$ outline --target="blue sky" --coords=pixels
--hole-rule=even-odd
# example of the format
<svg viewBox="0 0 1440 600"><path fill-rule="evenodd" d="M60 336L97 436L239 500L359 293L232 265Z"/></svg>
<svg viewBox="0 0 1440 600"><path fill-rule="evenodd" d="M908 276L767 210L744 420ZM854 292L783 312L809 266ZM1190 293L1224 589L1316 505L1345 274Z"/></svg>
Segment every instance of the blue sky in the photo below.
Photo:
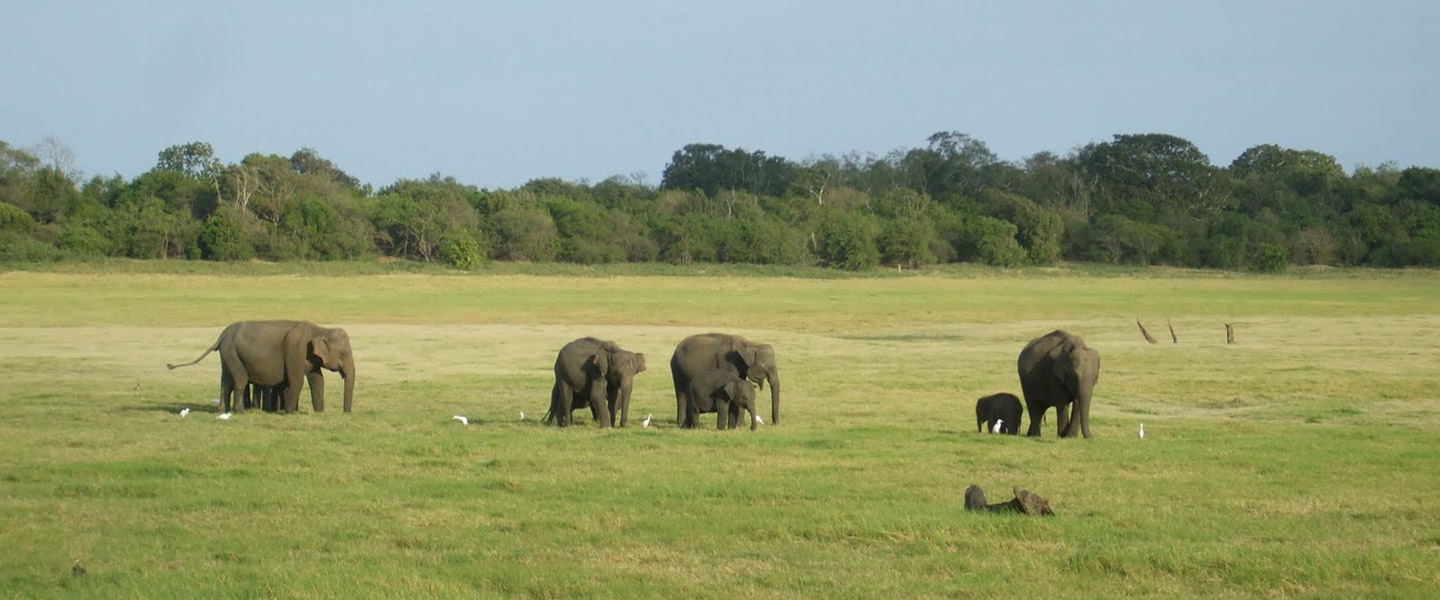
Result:
<svg viewBox="0 0 1440 600"><path fill-rule="evenodd" d="M84 173L132 177L150 168L162 148L192 141L208 141L227 163L254 152L288 155L306 145L375 186L438 172L481 187L513 187L538 176L598 181L612 175L643 174L654 185L672 153L689 142L719 143L801 160L824 153L876 152L919 146L935 131L955 130L982 140L1004 160L1017 160L1039 151L1063 152L1117 133L1170 133L1190 140L1222 167L1249 146L1266 143L1330 153L1349 169L1359 164L1440 167L1440 2L1228 1L811 2L807 1L422 2L34 2L8 1L0 19L0 141L26 148L51 135L71 147Z"/></svg>

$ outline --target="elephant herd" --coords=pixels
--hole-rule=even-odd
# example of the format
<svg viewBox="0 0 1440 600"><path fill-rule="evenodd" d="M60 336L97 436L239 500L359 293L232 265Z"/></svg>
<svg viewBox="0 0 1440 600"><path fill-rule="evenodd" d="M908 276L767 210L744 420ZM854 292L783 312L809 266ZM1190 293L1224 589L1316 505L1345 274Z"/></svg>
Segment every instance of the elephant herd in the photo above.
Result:
<svg viewBox="0 0 1440 600"><path fill-rule="evenodd" d="M194 365L216 350L221 356L221 402L223 411L242 410L254 399L268 410L296 411L302 385L309 384L313 411L324 411L324 370L340 373L344 381L344 412L351 412L355 379L355 365L348 335L343 329L322 327L307 321L246 321L230 324L200 357L188 363L166 365L171 369ZM702 413L716 413L717 429L734 429L747 414L752 431L761 420L756 411L756 387L770 386L771 424L780 423L780 384L774 348L733 334L708 333L689 336L678 344L670 360L676 403L676 424L683 428L695 428ZM646 355L625 350L612 341L585 336L561 347L554 364L555 377L545 422L562 428L573 423L572 411L587 407L599 427L624 427L628 424L630 400L635 376L646 370ZM1099 374L1099 354L1074 335L1058 330L1029 342L1020 353L1017 368L1030 423L1027 435L1038 436L1043 415L1054 406L1059 437L1090 436L1089 415L1093 390ZM980 398L976 405L977 427L1000 433L1019 434L1020 398L1007 392Z"/></svg>

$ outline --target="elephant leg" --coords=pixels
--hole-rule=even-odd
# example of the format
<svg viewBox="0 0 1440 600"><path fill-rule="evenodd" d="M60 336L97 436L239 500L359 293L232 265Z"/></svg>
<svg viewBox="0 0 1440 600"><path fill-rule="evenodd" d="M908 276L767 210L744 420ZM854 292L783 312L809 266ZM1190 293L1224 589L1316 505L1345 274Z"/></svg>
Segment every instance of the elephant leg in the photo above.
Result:
<svg viewBox="0 0 1440 600"><path fill-rule="evenodd" d="M555 424L560 427L570 426L571 414L575 392L564 380L557 379L552 397L552 401L556 404L552 409L554 413Z"/></svg>
<svg viewBox="0 0 1440 600"><path fill-rule="evenodd" d="M244 400L249 384L248 374L242 365L226 365L226 373L222 374L222 412L244 412Z"/></svg>
<svg viewBox="0 0 1440 600"><path fill-rule="evenodd" d="M685 390L689 382L682 382L681 377L677 375L674 379L676 403L677 405L677 426L682 427L686 427L686 421L689 416L688 409L687 395Z"/></svg>
<svg viewBox="0 0 1440 600"><path fill-rule="evenodd" d="M729 414L729 403L724 401L717 400L715 404L716 412L717 429L722 431L728 428Z"/></svg>
<svg viewBox="0 0 1440 600"><path fill-rule="evenodd" d="M1074 413L1072 420L1072 430L1074 427L1074 422L1078 421L1080 424L1080 429L1084 438L1088 440L1092 438L1089 428L1089 402L1076 399Z"/></svg>
<svg viewBox="0 0 1440 600"><path fill-rule="evenodd" d="M287 413L294 413L298 412L298 406L302 377L287 378L288 383L284 387L283 395L284 411Z"/></svg>
<svg viewBox="0 0 1440 600"><path fill-rule="evenodd" d="M595 381L590 383L590 404L596 420L602 428L609 428L612 426L609 409L608 401L605 395L605 386L603 381Z"/></svg>
<svg viewBox="0 0 1440 600"><path fill-rule="evenodd" d="M1057 436L1062 438L1069 437L1073 437L1073 432L1071 432L1071 407L1074 402L1068 402L1056 407L1057 415Z"/></svg>
<svg viewBox="0 0 1440 600"><path fill-rule="evenodd" d="M1027 431L1027 437L1039 437L1041 434L1040 429L1040 425L1043 419L1047 407L1039 407L1037 411L1037 404L1027 403L1026 409L1030 420L1030 425Z"/></svg>
<svg viewBox="0 0 1440 600"><path fill-rule="evenodd" d="M310 389L310 393L312 404L312 408L314 412L323 412L324 408L324 379L322 374L317 370L307 374L306 378Z"/></svg>

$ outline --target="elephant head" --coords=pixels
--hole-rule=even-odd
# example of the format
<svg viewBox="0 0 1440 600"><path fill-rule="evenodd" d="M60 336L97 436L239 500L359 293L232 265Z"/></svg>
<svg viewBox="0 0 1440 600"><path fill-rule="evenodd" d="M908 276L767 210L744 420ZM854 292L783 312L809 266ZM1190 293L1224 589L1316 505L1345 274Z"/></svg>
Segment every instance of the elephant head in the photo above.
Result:
<svg viewBox="0 0 1440 600"><path fill-rule="evenodd" d="M1086 438L1090 438L1088 422L1094 386L1097 382L1100 365L1100 359L1097 351L1084 346L1083 342L1076 344L1062 344L1052 364L1053 371L1057 380L1075 400L1071 412L1073 416L1069 421L1065 430L1061 433L1061 437L1072 437L1077 426L1084 432Z"/></svg>
<svg viewBox="0 0 1440 600"><path fill-rule="evenodd" d="M755 416L756 386L745 379L736 378L731 380L716 390L712 395L714 399L727 401L730 405L727 411L717 411L717 426L724 428L726 419L730 417L729 428L733 428L738 424L734 420L739 418L742 409L748 412L751 430L755 430L757 426Z"/></svg>
<svg viewBox="0 0 1440 600"><path fill-rule="evenodd" d="M591 357L591 361L597 368L601 376L605 378L608 386L622 392L624 398L628 398L632 388L635 375L645 371L646 367L645 354L620 349L612 344L614 351L602 346L602 351L598 352Z"/></svg>
<svg viewBox="0 0 1440 600"><path fill-rule="evenodd" d="M780 390L780 380L778 374L774 350L770 344L753 344L740 347L735 352L746 368L742 374L744 378L756 383L762 391L767 380L770 385L770 392L772 408L771 424L778 424L779 420Z"/></svg>
<svg viewBox="0 0 1440 600"><path fill-rule="evenodd" d="M330 329L318 329L315 336L308 341L306 345L310 360L315 367L320 367L340 373L345 383L343 412L351 412L355 379L355 364L348 335L343 329L332 328Z"/></svg>

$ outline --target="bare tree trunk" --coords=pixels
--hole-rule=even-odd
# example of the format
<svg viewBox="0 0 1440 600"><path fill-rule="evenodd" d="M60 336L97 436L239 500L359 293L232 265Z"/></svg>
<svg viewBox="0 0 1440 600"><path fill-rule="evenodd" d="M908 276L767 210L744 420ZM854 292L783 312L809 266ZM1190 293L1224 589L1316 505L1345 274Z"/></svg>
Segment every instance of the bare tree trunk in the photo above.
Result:
<svg viewBox="0 0 1440 600"><path fill-rule="evenodd" d="M1137 325L1139 328L1146 341L1151 344L1155 344L1158 343L1148 332L1143 326L1137 317Z"/></svg>
<svg viewBox="0 0 1440 600"><path fill-rule="evenodd" d="M1227 344L1234 344L1235 342L1232 324L1225 324Z"/></svg>

